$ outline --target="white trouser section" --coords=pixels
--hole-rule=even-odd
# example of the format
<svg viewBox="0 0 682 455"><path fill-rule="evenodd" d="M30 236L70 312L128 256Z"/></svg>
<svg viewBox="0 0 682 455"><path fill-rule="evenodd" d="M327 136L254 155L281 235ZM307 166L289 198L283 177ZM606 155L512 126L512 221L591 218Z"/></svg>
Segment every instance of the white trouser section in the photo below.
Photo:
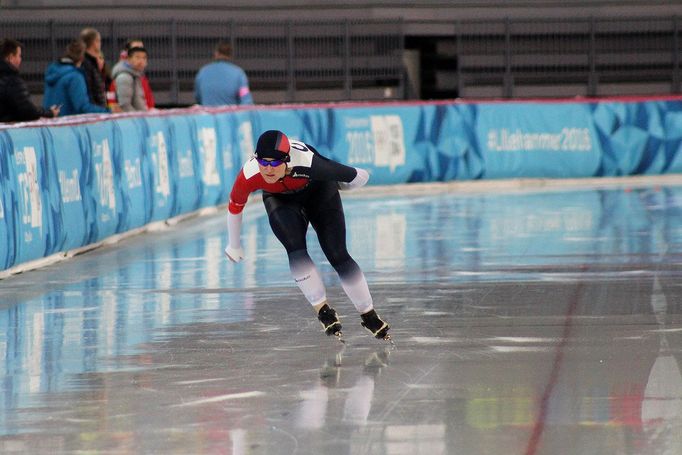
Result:
<svg viewBox="0 0 682 455"><path fill-rule="evenodd" d="M326 299L326 290L316 267L311 263L306 263L304 264L299 264L295 267L291 267L291 273L298 286L310 304L314 306L325 301Z"/></svg>
<svg viewBox="0 0 682 455"><path fill-rule="evenodd" d="M349 280L341 280L342 287L359 313L363 314L373 309L373 301L364 275L361 271Z"/></svg>

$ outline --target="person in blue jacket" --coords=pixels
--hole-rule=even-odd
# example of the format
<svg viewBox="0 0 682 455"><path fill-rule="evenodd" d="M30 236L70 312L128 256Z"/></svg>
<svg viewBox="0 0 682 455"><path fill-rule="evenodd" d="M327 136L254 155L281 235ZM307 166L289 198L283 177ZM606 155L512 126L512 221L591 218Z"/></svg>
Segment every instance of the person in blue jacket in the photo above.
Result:
<svg viewBox="0 0 682 455"><path fill-rule="evenodd" d="M109 113L109 109L92 103L88 94L84 72L79 68L84 60L85 48L83 41L73 41L66 47L66 54L57 62L51 63L46 70L43 106L50 106L56 105L60 107L59 115L63 116L90 113Z"/></svg>
<svg viewBox="0 0 682 455"><path fill-rule="evenodd" d="M200 69L195 79L195 97L198 104L206 106L237 105L250 105L254 104L247 77L243 69L230 61L232 57L232 48L230 44L225 42L219 42L215 48L213 62L207 64Z"/></svg>

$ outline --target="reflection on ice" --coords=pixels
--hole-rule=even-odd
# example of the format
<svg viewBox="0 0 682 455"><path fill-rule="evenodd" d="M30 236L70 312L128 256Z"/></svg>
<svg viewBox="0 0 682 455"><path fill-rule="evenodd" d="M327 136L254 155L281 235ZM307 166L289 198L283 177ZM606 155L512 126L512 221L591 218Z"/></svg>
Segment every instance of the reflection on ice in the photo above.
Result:
<svg viewBox="0 0 682 455"><path fill-rule="evenodd" d="M389 363L390 348L384 348L370 352L364 360L364 366L361 374L355 380L354 385L349 389L341 389L344 370L343 366L345 346L332 358L328 359L320 370L319 378L312 389L305 390L299 393L302 401L296 413L295 421L297 427L312 430L320 429L326 425L328 412L338 412L338 409L329 409L329 403L330 389L337 389L344 397L342 421L358 426L366 425L371 409L375 385L375 379Z"/></svg>

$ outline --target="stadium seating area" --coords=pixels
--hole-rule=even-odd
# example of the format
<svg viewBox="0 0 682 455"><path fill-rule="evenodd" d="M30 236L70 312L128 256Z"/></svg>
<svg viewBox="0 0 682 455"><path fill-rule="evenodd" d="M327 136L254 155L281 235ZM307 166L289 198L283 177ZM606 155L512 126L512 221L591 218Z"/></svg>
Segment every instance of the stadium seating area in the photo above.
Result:
<svg viewBox="0 0 682 455"><path fill-rule="evenodd" d="M3 1L9 8L0 19L1 35L18 39L26 45L22 72L34 94L41 95L44 68L84 26L94 26L101 32L107 60L114 62L125 40L133 36L143 39L150 55L148 73L160 106L191 105L193 80L198 68L210 59L212 46L220 39L231 39L235 52L235 61L248 72L256 103L404 99L559 97L678 93L680 89L680 28L674 5L661 4L647 6L647 2L599 0L582 12L578 1L483 2L478 0L455 0L447 9L433 2L394 2L392 11L385 2L351 2L339 19L330 19L335 5L325 1L231 2L231 9L217 9L219 2L203 1L192 12L184 1L172 2L177 9L154 9L155 1L147 1L134 20L127 9L88 9L79 20L63 18L69 0L46 2L26 0ZM94 13L114 19L90 19ZM268 12L267 20L254 18ZM603 16L590 14L601 10ZM89 3L78 2L82 9Z"/></svg>

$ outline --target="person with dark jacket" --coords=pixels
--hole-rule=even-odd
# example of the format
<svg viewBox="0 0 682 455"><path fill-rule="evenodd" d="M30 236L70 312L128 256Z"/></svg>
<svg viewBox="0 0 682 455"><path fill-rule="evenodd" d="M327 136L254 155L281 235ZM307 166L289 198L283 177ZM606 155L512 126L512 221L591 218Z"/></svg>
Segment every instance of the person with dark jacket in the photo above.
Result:
<svg viewBox="0 0 682 455"><path fill-rule="evenodd" d="M109 109L92 103L89 98L84 74L80 67L84 59L85 47L82 41L73 41L67 46L66 53L58 62L51 63L46 70L45 81L45 86L43 106L54 104L61 105L60 115L63 116L87 113L109 113Z"/></svg>
<svg viewBox="0 0 682 455"><path fill-rule="evenodd" d="M22 59L22 43L12 39L2 39L0 43L0 122L30 121L43 117L56 117L59 113L59 108L55 106L45 109L34 105L31 101L27 86L18 74Z"/></svg>
<svg viewBox="0 0 682 455"><path fill-rule="evenodd" d="M99 66L98 59L101 54L101 35L95 28L86 28L81 31L80 36L81 41L85 44L85 50L84 59L81 68L84 73L89 97L91 102L99 106L106 107L107 103L105 81Z"/></svg>

